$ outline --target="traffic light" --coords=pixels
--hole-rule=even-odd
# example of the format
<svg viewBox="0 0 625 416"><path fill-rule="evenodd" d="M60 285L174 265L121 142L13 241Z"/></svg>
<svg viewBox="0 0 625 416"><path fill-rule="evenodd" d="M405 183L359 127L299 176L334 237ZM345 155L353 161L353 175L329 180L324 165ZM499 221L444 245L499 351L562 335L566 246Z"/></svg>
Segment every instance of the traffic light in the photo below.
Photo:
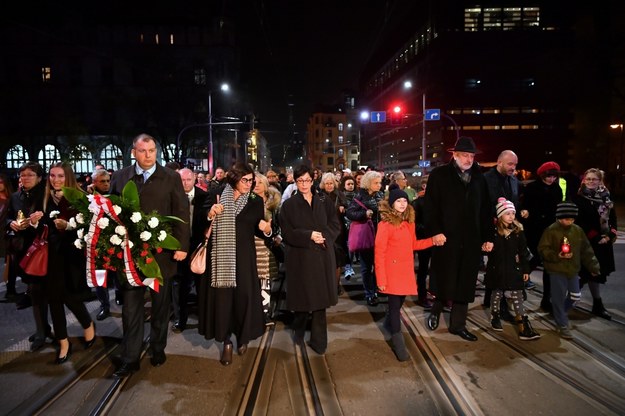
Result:
<svg viewBox="0 0 625 416"><path fill-rule="evenodd" d="M399 105L394 105L391 109L390 113L391 125L400 125L402 124L403 112L402 107Z"/></svg>

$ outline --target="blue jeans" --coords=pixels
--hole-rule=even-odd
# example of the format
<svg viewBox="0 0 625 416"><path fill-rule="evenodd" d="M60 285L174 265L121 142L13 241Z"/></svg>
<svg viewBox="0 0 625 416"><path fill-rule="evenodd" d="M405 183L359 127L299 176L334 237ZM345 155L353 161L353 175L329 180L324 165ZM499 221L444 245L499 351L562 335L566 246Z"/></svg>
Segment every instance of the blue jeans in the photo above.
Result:
<svg viewBox="0 0 625 416"><path fill-rule="evenodd" d="M373 249L371 250L364 250L358 252L360 260L361 271L363 286L365 294L365 298L369 298L374 297L376 293L377 287L375 276L373 269L374 263L374 253Z"/></svg>
<svg viewBox="0 0 625 416"><path fill-rule="evenodd" d="M581 295L579 285L579 278L576 276L572 278L569 278L564 275L555 273L550 273L551 285L551 298L553 315L558 326L563 327L568 327L569 321L568 316L568 312L579 299Z"/></svg>

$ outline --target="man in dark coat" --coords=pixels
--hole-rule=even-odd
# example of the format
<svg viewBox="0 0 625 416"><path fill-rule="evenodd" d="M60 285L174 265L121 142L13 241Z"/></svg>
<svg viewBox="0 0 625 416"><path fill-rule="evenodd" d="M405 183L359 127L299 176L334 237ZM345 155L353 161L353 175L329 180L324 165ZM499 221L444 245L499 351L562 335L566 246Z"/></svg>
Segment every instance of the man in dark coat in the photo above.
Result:
<svg viewBox="0 0 625 416"><path fill-rule="evenodd" d="M185 193L189 201L189 214L191 219L189 225L191 234L190 241L190 249L193 250L205 240L205 232L208 227L207 212L204 206L208 193L195 185L195 173L186 167L178 171L182 182ZM195 283L196 289L199 288L198 275L194 273L190 270L190 259L188 256L185 260L178 263L178 273L173 283L172 294L172 299L175 321L172 327L173 332L178 333L185 331L188 317L188 303L192 285Z"/></svg>
<svg viewBox="0 0 625 416"><path fill-rule="evenodd" d="M137 163L113 173L111 184L111 194L120 194L128 181L135 181L139 191L141 209L145 214L155 211L162 215L176 216L182 219L185 223L177 222L173 223L172 235L181 243L181 249L174 252L164 250L155 256L163 277L163 284L158 293L151 290L152 311L150 343L152 351L151 363L154 367L162 365L166 359L164 350L166 346L170 307L171 279L177 271L177 262L182 261L186 258L189 246L189 202L184 192L178 172L160 166L156 160L157 152L154 138L146 134L141 134L133 140L132 154ZM132 287L124 282L123 293L124 299L122 318L124 337L122 344L121 364L114 373L114 377L124 377L139 369L139 362L144 332L144 297L145 287Z"/></svg>
<svg viewBox="0 0 625 416"><path fill-rule="evenodd" d="M432 331L438 327L440 314L445 300L453 301L449 326L449 332L458 335L466 340L476 341L477 337L466 329L467 305L474 300L477 274L479 269L481 252L492 250L491 233L493 225L487 184L474 157L477 150L472 139L467 137L460 137L452 149L453 159L446 165L435 168L429 176L428 189L425 195L426 223L427 235L445 234L447 241L444 246L433 247L430 274L431 278L430 287L437 297L427 321L427 325Z"/></svg>

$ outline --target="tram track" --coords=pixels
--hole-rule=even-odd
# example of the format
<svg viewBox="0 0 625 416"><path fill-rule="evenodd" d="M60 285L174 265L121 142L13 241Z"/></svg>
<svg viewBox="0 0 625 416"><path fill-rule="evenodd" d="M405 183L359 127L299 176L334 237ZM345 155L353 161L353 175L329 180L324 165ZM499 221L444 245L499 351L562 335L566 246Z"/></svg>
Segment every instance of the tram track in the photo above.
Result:
<svg viewBox="0 0 625 416"><path fill-rule="evenodd" d="M114 367L112 357L118 352L119 344L115 342L103 345L76 363L76 370L72 371L65 376L54 380L45 385L19 406L9 412L9 415L32 415L67 414L104 415L108 413L122 389L128 381L129 377L119 379L110 377ZM149 337L144 341L141 358L145 355L149 342Z"/></svg>

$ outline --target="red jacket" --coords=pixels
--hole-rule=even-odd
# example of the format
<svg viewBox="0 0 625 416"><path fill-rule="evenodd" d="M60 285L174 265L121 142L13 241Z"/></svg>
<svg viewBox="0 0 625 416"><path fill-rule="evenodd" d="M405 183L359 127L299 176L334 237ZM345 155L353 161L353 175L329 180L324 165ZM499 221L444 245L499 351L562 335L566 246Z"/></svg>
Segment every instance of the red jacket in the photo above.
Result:
<svg viewBox="0 0 625 416"><path fill-rule="evenodd" d="M375 270L378 287L385 287L384 293L398 295L417 295L417 288L414 270L414 250L423 250L433 246L431 238L417 240L415 232L414 220L415 216L413 207L409 205L403 215L390 208L387 201L381 201L378 209L382 220L378 225L375 242Z"/></svg>

